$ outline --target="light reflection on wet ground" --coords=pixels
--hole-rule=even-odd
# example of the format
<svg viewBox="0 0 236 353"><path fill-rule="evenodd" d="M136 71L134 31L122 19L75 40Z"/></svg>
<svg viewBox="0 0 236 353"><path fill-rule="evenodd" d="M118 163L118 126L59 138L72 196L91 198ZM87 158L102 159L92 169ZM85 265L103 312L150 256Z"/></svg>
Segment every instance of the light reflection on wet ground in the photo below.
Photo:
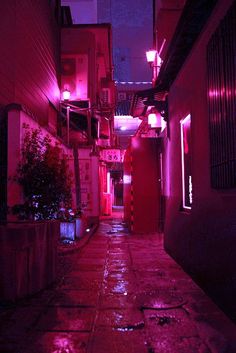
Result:
<svg viewBox="0 0 236 353"><path fill-rule="evenodd" d="M72 254L64 254L60 259L62 277L57 285L27 300L23 301L16 306L0 311L0 352L7 353L214 353L236 353L236 328L218 309L197 286L163 250L162 236L157 234L130 235L120 219L101 221L100 228L83 249Z"/></svg>

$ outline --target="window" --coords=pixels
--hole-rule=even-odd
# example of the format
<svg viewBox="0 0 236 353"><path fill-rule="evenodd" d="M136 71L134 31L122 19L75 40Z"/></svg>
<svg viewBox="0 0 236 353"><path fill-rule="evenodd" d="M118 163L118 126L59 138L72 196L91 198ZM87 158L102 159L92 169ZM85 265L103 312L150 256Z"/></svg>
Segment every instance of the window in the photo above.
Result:
<svg viewBox="0 0 236 353"><path fill-rule="evenodd" d="M183 209L191 209L192 203L192 179L191 156L191 118L190 114L180 121L181 131L181 153L182 175L182 203Z"/></svg>

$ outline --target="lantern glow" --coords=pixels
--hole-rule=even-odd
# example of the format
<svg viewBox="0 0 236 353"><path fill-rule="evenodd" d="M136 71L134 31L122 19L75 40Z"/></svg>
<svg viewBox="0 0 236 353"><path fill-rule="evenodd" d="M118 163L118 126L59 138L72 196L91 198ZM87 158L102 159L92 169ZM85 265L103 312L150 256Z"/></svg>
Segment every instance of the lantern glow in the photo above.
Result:
<svg viewBox="0 0 236 353"><path fill-rule="evenodd" d="M157 52L156 50L150 50L146 52L146 56L148 64L149 63L154 63Z"/></svg>
<svg viewBox="0 0 236 353"><path fill-rule="evenodd" d="M67 89L65 89L62 94L64 102L65 101L66 101L70 99L70 91Z"/></svg>
<svg viewBox="0 0 236 353"><path fill-rule="evenodd" d="M161 128L162 126L162 119L161 115L157 112L155 113L150 113L148 116L148 124L151 125L152 128Z"/></svg>

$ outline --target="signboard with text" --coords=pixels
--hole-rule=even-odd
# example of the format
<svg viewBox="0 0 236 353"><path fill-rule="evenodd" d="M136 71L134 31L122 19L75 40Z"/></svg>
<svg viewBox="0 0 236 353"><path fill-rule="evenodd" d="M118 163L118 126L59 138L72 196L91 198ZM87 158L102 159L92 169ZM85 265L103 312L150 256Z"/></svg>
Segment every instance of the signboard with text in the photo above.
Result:
<svg viewBox="0 0 236 353"><path fill-rule="evenodd" d="M117 149L105 149L101 151L101 159L106 162L112 162L110 163L116 162L121 163L123 162L124 152L123 150Z"/></svg>

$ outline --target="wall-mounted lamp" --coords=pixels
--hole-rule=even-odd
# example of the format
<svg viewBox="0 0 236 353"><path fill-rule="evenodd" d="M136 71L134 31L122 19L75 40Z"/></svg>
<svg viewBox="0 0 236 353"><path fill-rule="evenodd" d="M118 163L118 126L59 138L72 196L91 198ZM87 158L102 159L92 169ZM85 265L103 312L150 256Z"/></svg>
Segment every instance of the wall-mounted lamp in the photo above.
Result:
<svg viewBox="0 0 236 353"><path fill-rule="evenodd" d="M162 126L162 118L159 112L155 111L157 112L152 112L148 114L148 123L151 127L152 128L161 128Z"/></svg>
<svg viewBox="0 0 236 353"><path fill-rule="evenodd" d="M147 61L153 69L153 78L152 83L153 81L153 86L155 86L155 83L159 73L162 62L162 60L160 56L166 41L166 39L164 39L161 46L159 50L157 49L150 49L150 50L146 52L146 57ZM156 44L156 48L158 48L157 43Z"/></svg>
<svg viewBox="0 0 236 353"><path fill-rule="evenodd" d="M147 61L151 66L154 62L156 57L157 51L155 50L151 50L153 49L150 50L146 52L146 57Z"/></svg>
<svg viewBox="0 0 236 353"><path fill-rule="evenodd" d="M64 101L68 101L70 98L71 93L70 92L68 89L66 89L62 92L62 96Z"/></svg>
<svg viewBox="0 0 236 353"><path fill-rule="evenodd" d="M166 122L168 119L168 101L166 97L165 100L160 100L160 101L153 99L155 98L151 98L147 100L142 103L147 107L147 109L151 108L152 110L155 109ZM152 112L154 111L150 111L150 113Z"/></svg>
<svg viewBox="0 0 236 353"><path fill-rule="evenodd" d="M162 60L157 50L151 50L147 51L146 54L147 61L153 69L153 79L152 77L153 86L155 86L155 83L159 73L162 62Z"/></svg>
<svg viewBox="0 0 236 353"><path fill-rule="evenodd" d="M66 113L67 129L67 143L69 146L70 140L69 132L70 126L70 107L67 103L66 108ZM65 89L62 93L62 97L64 102L68 102L70 100L70 96L71 94L69 90L67 89Z"/></svg>
<svg viewBox="0 0 236 353"><path fill-rule="evenodd" d="M150 109L150 113L148 115L148 124L151 128L152 129L158 129L159 131L160 132L164 130L166 126L166 123L162 115L153 107Z"/></svg>

